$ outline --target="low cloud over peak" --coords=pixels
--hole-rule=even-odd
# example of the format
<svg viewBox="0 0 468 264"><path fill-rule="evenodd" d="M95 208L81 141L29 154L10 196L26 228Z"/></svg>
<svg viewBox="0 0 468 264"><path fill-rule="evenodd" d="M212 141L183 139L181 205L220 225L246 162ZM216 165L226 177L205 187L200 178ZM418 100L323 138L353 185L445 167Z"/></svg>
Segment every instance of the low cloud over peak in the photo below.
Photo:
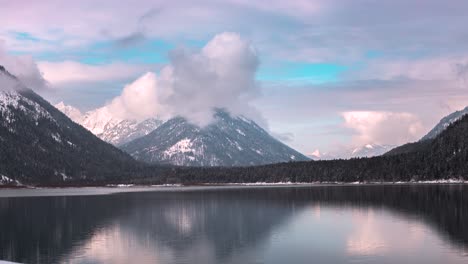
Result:
<svg viewBox="0 0 468 264"><path fill-rule="evenodd" d="M217 35L198 52L189 52L185 50L176 50L171 53L169 64L161 69L158 74L150 72L145 74L133 82L125 86L121 94L112 100L107 106L117 115L122 118L139 119L144 119L158 116L164 118L168 118L176 116L183 116L192 122L203 126L212 121L214 108L224 108L233 113L247 115L258 120L259 115L255 109L248 103L259 94L259 89L255 80L255 76L259 61L255 51L247 40L242 39L239 34L226 32Z"/></svg>
<svg viewBox="0 0 468 264"><path fill-rule="evenodd" d="M39 69L37 65L31 56L16 56L8 54L5 50L1 41L0 42L0 65L6 68L7 71L16 77L20 80L22 84L31 89L38 90L46 88L48 85Z"/></svg>

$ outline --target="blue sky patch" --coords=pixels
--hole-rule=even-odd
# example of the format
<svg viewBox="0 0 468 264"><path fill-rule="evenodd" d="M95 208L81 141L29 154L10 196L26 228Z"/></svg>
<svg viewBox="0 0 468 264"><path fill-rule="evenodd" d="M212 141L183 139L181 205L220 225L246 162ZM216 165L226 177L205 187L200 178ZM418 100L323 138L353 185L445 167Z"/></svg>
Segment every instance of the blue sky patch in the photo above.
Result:
<svg viewBox="0 0 468 264"><path fill-rule="evenodd" d="M339 76L343 71L347 70L347 67L338 64L318 63L310 64L312 63L285 63L280 65L272 67L270 66L260 67L259 71L257 74L257 79L264 81L278 81L295 82L309 84L321 84L331 82L335 82L339 80Z"/></svg>

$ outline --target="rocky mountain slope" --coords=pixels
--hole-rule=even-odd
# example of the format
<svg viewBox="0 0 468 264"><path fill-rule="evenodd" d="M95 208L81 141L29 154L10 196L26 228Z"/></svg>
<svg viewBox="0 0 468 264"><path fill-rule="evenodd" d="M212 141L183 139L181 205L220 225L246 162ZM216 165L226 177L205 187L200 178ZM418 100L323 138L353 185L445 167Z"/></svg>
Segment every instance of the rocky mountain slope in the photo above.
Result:
<svg viewBox="0 0 468 264"><path fill-rule="evenodd" d="M147 135L122 146L122 148L136 159L150 163L162 164L170 164L184 166L245 166L267 164L281 162L310 160L308 158L275 139L253 121L242 116L233 116L222 110L217 110L214 115L215 121L211 124L202 128L192 124L183 118L179 117L169 120Z"/></svg>

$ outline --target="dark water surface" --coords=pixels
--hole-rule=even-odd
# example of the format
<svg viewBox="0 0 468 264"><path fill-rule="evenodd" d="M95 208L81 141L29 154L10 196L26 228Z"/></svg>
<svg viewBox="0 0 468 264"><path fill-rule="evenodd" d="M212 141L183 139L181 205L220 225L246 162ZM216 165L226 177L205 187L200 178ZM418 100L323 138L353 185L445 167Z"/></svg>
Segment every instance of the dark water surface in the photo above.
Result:
<svg viewBox="0 0 468 264"><path fill-rule="evenodd" d="M212 188L130 193L103 194L87 196L11 197L0 198L0 259L28 263L87 263L91 264L158 263L323 263L327 264L356 263L468 263L468 185L389 185L385 186L332 186L257 188L252 187L223 189ZM93 192L84 188L83 192Z"/></svg>

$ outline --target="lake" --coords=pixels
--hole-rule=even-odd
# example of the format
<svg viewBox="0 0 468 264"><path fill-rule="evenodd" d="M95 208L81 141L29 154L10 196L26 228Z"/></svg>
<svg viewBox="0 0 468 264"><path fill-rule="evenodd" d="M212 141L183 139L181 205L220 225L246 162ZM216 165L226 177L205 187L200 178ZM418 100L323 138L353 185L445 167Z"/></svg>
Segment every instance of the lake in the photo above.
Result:
<svg viewBox="0 0 468 264"><path fill-rule="evenodd" d="M330 186L246 187L209 187L136 189L126 188L124 193L114 193L116 189L103 188L36 190L0 190L0 260L28 263L82 263L90 264L111 263L115 264L134 263L279 263L323 263L328 264L351 263L468 263L468 185L337 185Z"/></svg>

